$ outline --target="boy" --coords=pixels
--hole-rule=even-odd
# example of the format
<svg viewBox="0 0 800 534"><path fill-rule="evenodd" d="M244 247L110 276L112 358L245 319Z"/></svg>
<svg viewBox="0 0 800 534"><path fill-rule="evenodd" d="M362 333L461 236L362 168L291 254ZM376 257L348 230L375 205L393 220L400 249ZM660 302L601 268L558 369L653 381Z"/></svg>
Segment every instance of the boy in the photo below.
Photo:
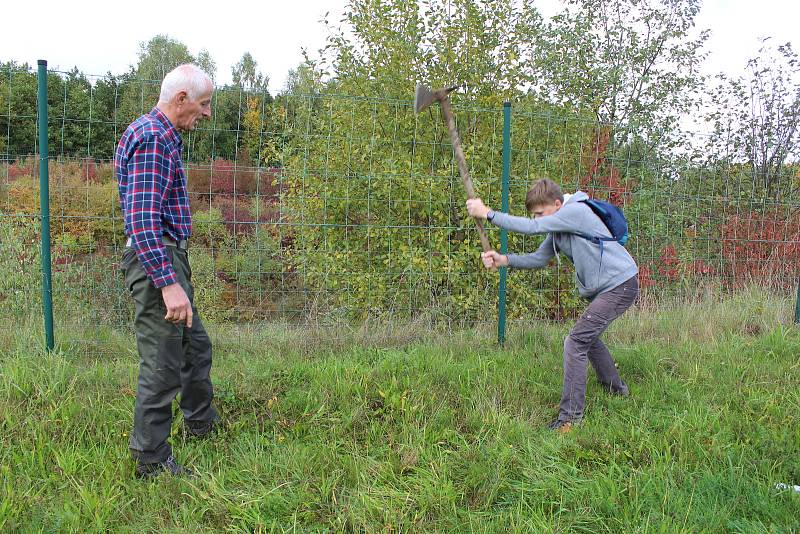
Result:
<svg viewBox="0 0 800 534"><path fill-rule="evenodd" d="M559 414L547 427L553 430L567 432L583 418L587 376L587 359L592 365L601 383L611 393L625 396L629 394L628 387L620 378L611 355L600 337L612 321L624 313L633 303L638 295L637 265L625 248L614 240L606 241L601 246L577 234L599 237L611 237L611 233L603 222L584 201L589 198L586 193L579 191L565 199L559 186L549 179L540 179L533 184L526 197L526 207L532 218L518 217L491 210L479 199L467 200L467 210L471 216L488 221L501 228L524 234L547 234L545 240L534 253L522 255L502 255L492 250L482 253L482 260L487 269L502 266L528 269L545 267L554 256L562 251L575 266L578 289L581 296L591 301L587 309L577 321L565 340L563 357L564 379Z"/></svg>

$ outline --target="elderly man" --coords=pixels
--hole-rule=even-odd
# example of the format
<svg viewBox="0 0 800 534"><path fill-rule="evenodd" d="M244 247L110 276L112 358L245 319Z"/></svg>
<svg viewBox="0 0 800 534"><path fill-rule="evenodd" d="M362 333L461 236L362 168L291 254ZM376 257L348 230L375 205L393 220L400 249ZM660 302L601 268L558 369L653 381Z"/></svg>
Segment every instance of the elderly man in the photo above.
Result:
<svg viewBox="0 0 800 534"><path fill-rule="evenodd" d="M133 425L129 446L137 465L136 476L147 478L166 472L176 475L191 474L190 470L177 464L167 441L172 426L172 402L179 391L187 435L199 437L210 434L219 418L212 405L213 391L210 375L212 356L211 343L194 307L187 241L191 234L191 218L186 176L182 160L182 139L179 132L193 131L201 119L209 119L213 84L208 75L195 65L184 64L164 76L157 106L130 124L121 138L115 156L115 162L125 232L128 237L121 264L126 286L133 298L135 309L135 329L140 360L140 366Z"/></svg>

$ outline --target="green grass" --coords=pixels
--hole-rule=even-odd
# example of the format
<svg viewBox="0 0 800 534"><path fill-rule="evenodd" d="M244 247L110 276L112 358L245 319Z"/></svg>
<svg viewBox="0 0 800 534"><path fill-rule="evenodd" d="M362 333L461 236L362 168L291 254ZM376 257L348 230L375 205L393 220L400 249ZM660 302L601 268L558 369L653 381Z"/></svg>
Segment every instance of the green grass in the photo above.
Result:
<svg viewBox="0 0 800 534"><path fill-rule="evenodd" d="M27 532L592 532L795 532L800 530L800 494L773 489L777 482L800 484L800 330L788 322L793 302L752 293L730 299L639 310L615 324L607 336L633 397L625 399L607 395L591 378L585 422L569 435L544 431L560 396L562 339L569 325L514 325L504 351L495 349L492 325L445 335L400 326L353 331L300 329L279 325L250 330L216 329L214 377L218 403L227 425L224 433L206 441L184 441L178 415L172 439L177 458L200 472L198 478L137 481L127 452L137 365L132 337L110 331L103 340L113 356L85 353L68 342L75 331L60 332L60 350L48 356L30 340L30 330L3 328L0 351L0 531Z"/></svg>

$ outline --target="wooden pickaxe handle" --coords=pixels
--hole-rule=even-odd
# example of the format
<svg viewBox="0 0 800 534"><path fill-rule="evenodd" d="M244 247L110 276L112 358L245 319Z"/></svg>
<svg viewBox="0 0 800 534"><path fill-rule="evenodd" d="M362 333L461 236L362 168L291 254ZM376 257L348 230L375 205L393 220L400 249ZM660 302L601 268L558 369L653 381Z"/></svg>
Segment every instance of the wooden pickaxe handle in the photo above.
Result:
<svg viewBox="0 0 800 534"><path fill-rule="evenodd" d="M443 119L448 129L457 164L468 198L476 198L474 189L456 127L454 116L447 95L439 101L443 115ZM481 220L474 218L477 227L483 251L487 251L492 249L490 245L486 231Z"/></svg>

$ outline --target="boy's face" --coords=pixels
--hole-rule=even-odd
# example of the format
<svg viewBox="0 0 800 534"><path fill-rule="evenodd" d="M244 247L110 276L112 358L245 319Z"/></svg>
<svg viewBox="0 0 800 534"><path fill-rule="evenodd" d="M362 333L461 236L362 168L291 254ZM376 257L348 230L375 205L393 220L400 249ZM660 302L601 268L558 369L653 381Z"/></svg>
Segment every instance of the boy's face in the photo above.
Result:
<svg viewBox="0 0 800 534"><path fill-rule="evenodd" d="M551 215L558 211L562 207L562 203L560 200L556 200L551 204L546 204L536 205L530 213L533 218L537 218Z"/></svg>

